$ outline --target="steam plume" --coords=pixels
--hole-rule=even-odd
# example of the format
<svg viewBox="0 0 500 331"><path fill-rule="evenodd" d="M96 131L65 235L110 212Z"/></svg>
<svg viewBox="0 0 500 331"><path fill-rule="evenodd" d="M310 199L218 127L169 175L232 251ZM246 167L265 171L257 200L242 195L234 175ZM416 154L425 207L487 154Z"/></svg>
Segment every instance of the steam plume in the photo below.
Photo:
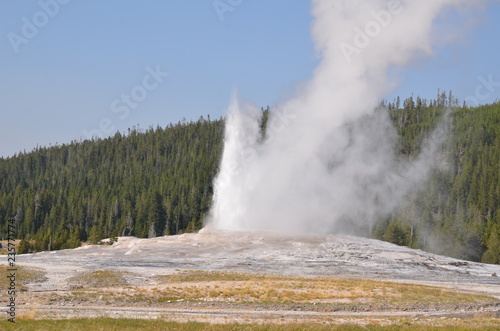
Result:
<svg viewBox="0 0 500 331"><path fill-rule="evenodd" d="M424 182L433 166L436 144L426 144L421 155L409 163L403 163L396 155L394 148L395 132L385 111L377 109L378 104L395 85L388 73L393 66L402 66L423 55L431 55L433 42L431 32L435 19L446 7L466 4L466 0L400 1L374 0L312 0L314 21L312 33L317 49L322 59L312 78L298 95L280 105L270 114L266 135L262 137L260 126L260 110L234 96L227 116L224 152L219 174L216 180L213 205L208 221L211 228L230 230L257 230L325 232L339 231L347 228L368 229L377 218L390 212L402 202L406 195ZM434 134L442 134L442 129Z"/></svg>

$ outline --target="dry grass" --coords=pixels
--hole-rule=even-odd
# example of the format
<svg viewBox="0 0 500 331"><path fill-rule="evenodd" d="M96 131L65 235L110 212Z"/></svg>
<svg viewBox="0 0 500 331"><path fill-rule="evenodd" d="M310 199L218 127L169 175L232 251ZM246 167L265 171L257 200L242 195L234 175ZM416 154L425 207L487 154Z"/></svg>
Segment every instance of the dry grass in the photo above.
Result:
<svg viewBox="0 0 500 331"><path fill-rule="evenodd" d="M219 272L185 271L172 276L157 277L156 280L159 284L154 289L159 298L164 298L209 301L280 303L344 303L353 304L384 303L393 305L421 303L437 303L441 304L468 303L474 303L495 300L489 297L460 293L449 290L427 286L355 279L319 278L299 277Z"/></svg>
<svg viewBox="0 0 500 331"><path fill-rule="evenodd" d="M72 277L68 281L71 289L81 288L79 289L85 288L90 289L99 288L118 287L122 287L128 284L125 277L131 273L123 272L110 271L104 270L106 271L96 271L86 272L80 273Z"/></svg>
<svg viewBox="0 0 500 331"><path fill-rule="evenodd" d="M27 290L26 289L25 285L32 282L41 281L45 280L45 272L41 269L19 265L17 265L13 268L18 270L15 272L16 280L15 278L16 286L16 290L21 291ZM5 289L9 287L10 283L10 279L6 277L11 273L7 270L11 268L3 264L0 268L0 288Z"/></svg>
<svg viewBox="0 0 500 331"><path fill-rule="evenodd" d="M80 291L71 293L87 301L93 301L99 295L109 301L156 304L181 301L255 304L281 304L285 305L296 304L311 305L362 306L391 307L447 305L470 303L474 304L479 303L498 302L497 298L457 292L452 290L419 285L355 279L319 278L299 277L225 272L183 271L173 275L152 277L150 281L156 285L129 286L123 276L127 273L107 271L95 271L74 276L69 282Z"/></svg>
<svg viewBox="0 0 500 331"><path fill-rule="evenodd" d="M455 318L421 317L385 317L375 314L393 311L412 310L418 314L436 308L436 311L454 311L456 304L464 312L468 311L467 305L498 303L496 298L461 293L450 290L426 286L388 282L350 279L299 277L227 272L180 271L173 275L141 277L145 280L133 286L126 281L139 278L134 273L115 271L92 271L80 273L69 280L74 290L66 292L32 293L23 291L24 301L32 303L18 318L15 329L10 324L0 321L0 330L85 330L126 330L130 329L153 330L173 329L179 330L359 330L367 328L371 330L472 330L500 330L500 318L485 318L492 315L484 314L472 319L458 313ZM228 324L179 323L160 321L164 319L174 321L170 315L160 315L158 321L144 321L107 318L58 321L40 321L36 318L47 318L43 311L39 312L34 302L44 305L72 307L84 306L113 307L177 307L181 309L215 309L221 312L225 309L260 310L272 312L278 310L290 311L298 308L325 313L310 320L312 324L289 324L293 321L303 323L309 319L289 320L285 318L270 320L266 318L259 322L273 324L229 324L234 321L244 322L253 321L253 317L227 320ZM37 279L41 276L36 271L20 268L29 279ZM372 315L350 315L351 311L376 312ZM330 316L331 311L340 311L342 315ZM210 322L220 323L219 318Z"/></svg>

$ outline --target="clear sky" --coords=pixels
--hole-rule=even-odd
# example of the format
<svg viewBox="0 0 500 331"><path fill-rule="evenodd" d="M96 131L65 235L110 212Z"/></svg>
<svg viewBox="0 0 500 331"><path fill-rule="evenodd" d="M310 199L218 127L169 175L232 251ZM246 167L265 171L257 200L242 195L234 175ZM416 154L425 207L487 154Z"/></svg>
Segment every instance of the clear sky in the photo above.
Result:
<svg viewBox="0 0 500 331"><path fill-rule="evenodd" d="M218 14L213 0L184 1L180 0L85 0L0 0L0 156L6 157L22 150L30 151L34 147L83 139L93 135L108 135L138 125L142 128L186 120L197 120L200 116L216 118L224 115L233 89L238 89L241 95L258 106L275 105L292 94L299 84L308 79L319 60L310 37L311 5L308 0L217 0L232 9ZM472 26L468 33L458 28L460 38L451 45L437 47L435 56L411 65L399 72L400 86L388 97L418 95L428 98L435 97L438 88L452 90L462 100L471 96L483 103L493 102L500 97L500 4L494 1L483 13L474 13L474 18L461 21L462 17L452 14L444 17L455 21L455 26ZM476 89L481 83L479 77L496 82L490 91L484 88L477 94Z"/></svg>

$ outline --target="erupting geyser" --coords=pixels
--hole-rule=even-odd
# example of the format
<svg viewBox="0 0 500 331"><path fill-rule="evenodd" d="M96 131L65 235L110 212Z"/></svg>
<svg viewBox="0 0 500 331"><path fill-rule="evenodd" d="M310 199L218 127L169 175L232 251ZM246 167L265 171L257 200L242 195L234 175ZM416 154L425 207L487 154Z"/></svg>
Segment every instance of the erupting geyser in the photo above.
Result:
<svg viewBox="0 0 500 331"><path fill-rule="evenodd" d="M432 47L438 40L431 34L436 17L449 6L464 6L486 2L465 0L399 1L375 0L312 0L314 21L312 31L316 47L322 59L313 76L299 94L279 106L271 112L265 137L260 134L260 110L234 96L227 116L224 152L219 174L216 180L213 206L208 221L212 228L226 230L258 230L324 232L338 231L345 227L369 228L378 217L390 212L403 201L406 195L424 182L434 164L435 139L430 139L420 156L405 165L397 158L394 147L395 132L385 111L377 111L378 104L395 85L389 69L402 66L415 59L432 54ZM444 134L440 127L433 135Z"/></svg>

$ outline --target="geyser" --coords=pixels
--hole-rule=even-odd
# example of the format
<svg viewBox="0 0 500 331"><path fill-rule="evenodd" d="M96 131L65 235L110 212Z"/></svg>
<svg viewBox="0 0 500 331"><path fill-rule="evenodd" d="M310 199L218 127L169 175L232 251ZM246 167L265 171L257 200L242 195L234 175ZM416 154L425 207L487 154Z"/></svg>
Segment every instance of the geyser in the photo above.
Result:
<svg viewBox="0 0 500 331"><path fill-rule="evenodd" d="M300 93L277 107L271 112L265 136L261 134L259 109L234 95L226 121L225 145L220 171L216 179L213 206L207 221L210 228L226 230L263 230L297 232L326 232L341 231L347 227L367 231L379 217L391 212L404 201L406 195L423 185L434 164L437 136L444 134L442 128L438 128L433 138L426 143L420 156L409 161L400 160L395 152L394 143L396 135L386 111L378 109L379 103L395 85L390 74L392 68L402 66L420 57L432 54L433 39L431 33L435 19L446 7L476 4L480 1L450 0L416 1L355 0L312 0L314 21L312 31L316 47L322 59L313 76Z"/></svg>

